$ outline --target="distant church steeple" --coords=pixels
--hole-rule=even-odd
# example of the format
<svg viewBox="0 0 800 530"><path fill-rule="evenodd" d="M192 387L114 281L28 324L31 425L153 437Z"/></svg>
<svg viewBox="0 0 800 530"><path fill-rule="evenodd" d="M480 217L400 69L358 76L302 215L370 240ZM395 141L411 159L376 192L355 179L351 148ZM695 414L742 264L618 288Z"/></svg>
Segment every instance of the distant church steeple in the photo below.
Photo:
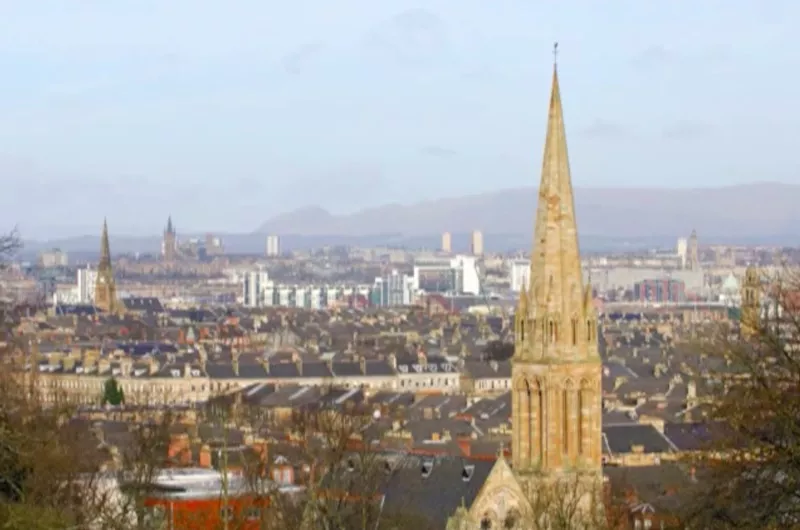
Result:
<svg viewBox="0 0 800 530"><path fill-rule="evenodd" d="M97 271L97 275L95 287L95 306L104 311L110 313L117 312L120 308L119 302L117 298L116 287L112 268L110 246L108 232L107 221L104 219L101 241L100 258Z"/></svg>
<svg viewBox="0 0 800 530"><path fill-rule="evenodd" d="M749 339L756 335L760 327L761 305L760 297L762 286L760 276L757 268L753 266L748 266L746 270L741 290L741 299L740 332L743 338Z"/></svg>
<svg viewBox="0 0 800 530"><path fill-rule="evenodd" d="M521 292L515 318L515 350L512 373L513 470L519 476L561 476L577 472L597 478L601 473L601 387L602 369L598 352L597 319L590 285L584 286L583 282L565 128L557 69L554 64L548 120L529 277L529 287Z"/></svg>
<svg viewBox="0 0 800 530"><path fill-rule="evenodd" d="M175 260L177 255L177 234L170 215L165 229L163 234L162 245L162 256L165 262L171 262Z"/></svg>

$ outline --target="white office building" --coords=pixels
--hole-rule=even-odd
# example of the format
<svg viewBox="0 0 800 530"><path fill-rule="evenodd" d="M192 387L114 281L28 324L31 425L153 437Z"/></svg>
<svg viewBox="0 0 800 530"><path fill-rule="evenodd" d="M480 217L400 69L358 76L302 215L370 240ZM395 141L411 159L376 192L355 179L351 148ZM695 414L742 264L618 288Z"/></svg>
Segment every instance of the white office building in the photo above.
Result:
<svg viewBox="0 0 800 530"><path fill-rule="evenodd" d="M397 270L392 270L390 274L375 279L372 291L370 295L370 304L379 307L405 306L412 305L416 300L415 293L414 280L413 276L399 273Z"/></svg>
<svg viewBox="0 0 800 530"><path fill-rule="evenodd" d="M77 285L76 290L76 294L77 302L81 304L93 304L95 297L95 291L97 276L97 271L88 266L85 268L78 269L76 273L76 281Z"/></svg>
<svg viewBox="0 0 800 530"><path fill-rule="evenodd" d="M266 257L276 257L281 255L280 247L280 240L279 236L275 235L268 235L266 239Z"/></svg>
<svg viewBox="0 0 800 530"><path fill-rule="evenodd" d="M67 253L58 249L51 249L53 250L42 252L39 256L39 265L43 268L66 267L68 264L68 257Z"/></svg>
<svg viewBox="0 0 800 530"><path fill-rule="evenodd" d="M530 260L520 259L510 261L508 265L510 289L514 292L520 292L525 287L526 289L529 283L530 265Z"/></svg>
<svg viewBox="0 0 800 530"><path fill-rule="evenodd" d="M688 238L678 238L676 246L676 254L678 258L678 265L680 269L687 269L688 245Z"/></svg>
<svg viewBox="0 0 800 530"><path fill-rule="evenodd" d="M267 271L260 269L243 272L245 273L242 276L242 302L245 307L261 307L265 305L265 292L270 282Z"/></svg>
<svg viewBox="0 0 800 530"><path fill-rule="evenodd" d="M477 260L475 256L458 255L452 258L417 260L413 270L413 291L424 291L430 293L435 292L478 295L481 291L481 284Z"/></svg>

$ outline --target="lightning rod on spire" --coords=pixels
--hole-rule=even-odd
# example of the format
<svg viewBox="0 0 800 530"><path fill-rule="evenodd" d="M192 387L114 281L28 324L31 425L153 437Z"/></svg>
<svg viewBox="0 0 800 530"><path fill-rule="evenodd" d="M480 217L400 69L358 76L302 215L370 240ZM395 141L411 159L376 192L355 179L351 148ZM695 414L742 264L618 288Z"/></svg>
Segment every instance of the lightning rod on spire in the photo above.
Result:
<svg viewBox="0 0 800 530"><path fill-rule="evenodd" d="M554 65L557 65L558 45L558 42L554 42L553 49Z"/></svg>

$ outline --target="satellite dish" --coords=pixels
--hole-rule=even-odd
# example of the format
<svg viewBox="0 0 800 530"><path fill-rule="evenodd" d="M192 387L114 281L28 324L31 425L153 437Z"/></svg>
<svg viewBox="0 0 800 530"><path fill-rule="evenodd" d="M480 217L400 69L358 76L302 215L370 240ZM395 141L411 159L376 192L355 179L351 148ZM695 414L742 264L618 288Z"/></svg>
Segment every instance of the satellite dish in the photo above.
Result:
<svg viewBox="0 0 800 530"><path fill-rule="evenodd" d="M381 411L376 409L373 413L373 419L377 421L378 420L381 418Z"/></svg>

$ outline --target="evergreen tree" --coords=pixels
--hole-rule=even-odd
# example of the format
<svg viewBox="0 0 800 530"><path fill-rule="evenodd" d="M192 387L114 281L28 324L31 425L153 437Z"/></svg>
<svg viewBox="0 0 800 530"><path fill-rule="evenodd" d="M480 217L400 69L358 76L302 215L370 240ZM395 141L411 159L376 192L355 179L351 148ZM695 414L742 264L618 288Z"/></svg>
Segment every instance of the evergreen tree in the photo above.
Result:
<svg viewBox="0 0 800 530"><path fill-rule="evenodd" d="M125 400L124 392L122 388L114 377L110 377L105 383L102 401L103 405L109 404L113 406L124 404Z"/></svg>

